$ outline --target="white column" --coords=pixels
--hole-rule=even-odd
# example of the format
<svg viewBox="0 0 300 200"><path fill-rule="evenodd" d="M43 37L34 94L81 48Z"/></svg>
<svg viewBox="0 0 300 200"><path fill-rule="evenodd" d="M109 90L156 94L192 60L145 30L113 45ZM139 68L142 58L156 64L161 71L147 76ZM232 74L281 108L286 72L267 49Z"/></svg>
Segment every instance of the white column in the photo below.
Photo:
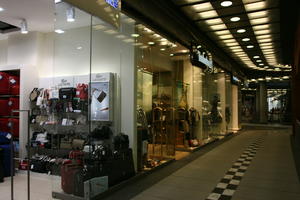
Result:
<svg viewBox="0 0 300 200"><path fill-rule="evenodd" d="M231 104L232 110L232 131L236 131L239 130L239 125L238 121L239 123L238 114L238 86L234 85L232 85L232 96L231 100L232 100Z"/></svg>

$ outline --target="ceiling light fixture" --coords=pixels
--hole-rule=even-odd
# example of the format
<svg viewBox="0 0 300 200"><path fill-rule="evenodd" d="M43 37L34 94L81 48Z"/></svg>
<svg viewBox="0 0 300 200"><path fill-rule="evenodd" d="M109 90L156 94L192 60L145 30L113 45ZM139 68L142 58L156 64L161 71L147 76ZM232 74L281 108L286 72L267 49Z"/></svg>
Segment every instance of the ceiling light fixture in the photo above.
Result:
<svg viewBox="0 0 300 200"><path fill-rule="evenodd" d="M64 32L64 31L60 29L56 29L55 32L59 34L63 34Z"/></svg>
<svg viewBox="0 0 300 200"><path fill-rule="evenodd" d="M262 66L265 64L261 63L258 65Z"/></svg>
<svg viewBox="0 0 300 200"><path fill-rule="evenodd" d="M27 21L24 19L23 18L20 25L21 27L20 26L21 30L22 35L23 34L27 34L28 32Z"/></svg>
<svg viewBox="0 0 300 200"><path fill-rule="evenodd" d="M140 36L141 35L134 33L136 34L131 34L131 38L132 37L136 38Z"/></svg>
<svg viewBox="0 0 300 200"><path fill-rule="evenodd" d="M67 7L66 14L68 23L69 22L74 22L75 20L75 8L73 7L69 7L68 9Z"/></svg>
<svg viewBox="0 0 300 200"><path fill-rule="evenodd" d="M159 49L162 51L163 51L167 50L164 48Z"/></svg>
<svg viewBox="0 0 300 200"><path fill-rule="evenodd" d="M250 38L244 38L241 40L245 42L250 41Z"/></svg>
<svg viewBox="0 0 300 200"><path fill-rule="evenodd" d="M62 0L54 0L55 4L62 2Z"/></svg>
<svg viewBox="0 0 300 200"><path fill-rule="evenodd" d="M262 62L262 60L256 60L256 62Z"/></svg>
<svg viewBox="0 0 300 200"><path fill-rule="evenodd" d="M230 21L235 22L240 21L240 17L234 17L230 18Z"/></svg>
<svg viewBox="0 0 300 200"><path fill-rule="evenodd" d="M155 43L156 42L151 42L151 41L147 43L150 45L154 45Z"/></svg>
<svg viewBox="0 0 300 200"><path fill-rule="evenodd" d="M232 1L223 1L222 3L221 1L221 6L224 7L228 7L232 5Z"/></svg>
<svg viewBox="0 0 300 200"><path fill-rule="evenodd" d="M252 45L248 45L247 48L254 48L254 46Z"/></svg>
<svg viewBox="0 0 300 200"><path fill-rule="evenodd" d="M4 11L4 8L0 7L0 12Z"/></svg>
<svg viewBox="0 0 300 200"><path fill-rule="evenodd" d="M239 29L238 28L237 33L245 33L247 31L244 29Z"/></svg>

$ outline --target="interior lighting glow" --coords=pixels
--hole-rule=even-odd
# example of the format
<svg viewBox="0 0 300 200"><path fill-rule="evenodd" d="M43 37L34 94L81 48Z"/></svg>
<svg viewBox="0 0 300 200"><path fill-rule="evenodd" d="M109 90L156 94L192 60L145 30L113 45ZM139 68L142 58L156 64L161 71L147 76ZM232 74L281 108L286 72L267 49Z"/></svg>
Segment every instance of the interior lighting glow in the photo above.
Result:
<svg viewBox="0 0 300 200"><path fill-rule="evenodd" d="M230 18L230 21L235 22L240 21L240 17L234 17Z"/></svg>
<svg viewBox="0 0 300 200"><path fill-rule="evenodd" d="M253 58L260 58L260 56L253 56Z"/></svg>
<svg viewBox="0 0 300 200"><path fill-rule="evenodd" d="M244 38L241 40L245 42L250 41L250 38Z"/></svg>
<svg viewBox="0 0 300 200"><path fill-rule="evenodd" d="M254 48L254 46L252 45L248 45L247 48Z"/></svg>
<svg viewBox="0 0 300 200"><path fill-rule="evenodd" d="M60 29L56 29L55 32L59 34L63 34L64 32L64 31Z"/></svg>
<svg viewBox="0 0 300 200"><path fill-rule="evenodd" d="M258 30L263 30L271 28L270 27L270 25L269 24L266 24L262 25L257 25L252 27L254 31L255 29L255 31Z"/></svg>
<svg viewBox="0 0 300 200"><path fill-rule="evenodd" d="M266 3L265 1L261 1L259 2L252 3L246 4L245 3L245 8L247 12L251 11L260 10L266 8Z"/></svg>
<svg viewBox="0 0 300 200"><path fill-rule="evenodd" d="M206 3L197 4L190 7L196 12L201 12L206 11L214 9L213 8L211 4L211 3L208 2Z"/></svg>
<svg viewBox="0 0 300 200"><path fill-rule="evenodd" d="M248 13L249 20L250 19L260 18L267 17L268 13L267 11L260 11L256 12Z"/></svg>
<svg viewBox="0 0 300 200"><path fill-rule="evenodd" d="M222 23L224 22L219 18L215 19L205 20L205 22L209 25L223 24Z"/></svg>
<svg viewBox="0 0 300 200"><path fill-rule="evenodd" d="M67 22L74 22L75 20L75 8L74 7L71 7L67 8L66 12Z"/></svg>
<svg viewBox="0 0 300 200"><path fill-rule="evenodd" d="M0 12L4 11L4 8L0 7Z"/></svg>
<svg viewBox="0 0 300 200"><path fill-rule="evenodd" d="M21 22L20 26L21 30L22 35L23 34L27 34L28 32L27 22L24 18Z"/></svg>
<svg viewBox="0 0 300 200"><path fill-rule="evenodd" d="M218 25L214 25L209 27L213 30L219 30L226 29L226 28L225 24L220 24Z"/></svg>
<svg viewBox="0 0 300 200"><path fill-rule="evenodd" d="M164 48L159 49L162 51L163 51L167 50Z"/></svg>
<svg viewBox="0 0 300 200"><path fill-rule="evenodd" d="M230 34L225 34L227 35L220 35L219 38L222 39L230 39L234 37Z"/></svg>
<svg viewBox="0 0 300 200"><path fill-rule="evenodd" d="M131 34L131 38L132 37L136 38L140 36L139 34Z"/></svg>
<svg viewBox="0 0 300 200"><path fill-rule="evenodd" d="M218 17L218 15L216 11L214 10L210 10L212 11L207 11L198 13L198 14L202 19L209 18Z"/></svg>
<svg viewBox="0 0 300 200"><path fill-rule="evenodd" d="M230 31L226 30L222 30L224 31L219 31L213 32L218 35L223 35L230 34Z"/></svg>
<svg viewBox="0 0 300 200"><path fill-rule="evenodd" d="M245 33L247 31L244 29L239 29L238 28L237 33Z"/></svg>
<svg viewBox="0 0 300 200"><path fill-rule="evenodd" d="M228 7L232 5L232 1L223 1L222 3L221 1L221 6L224 7Z"/></svg>
<svg viewBox="0 0 300 200"><path fill-rule="evenodd" d="M269 22L269 19L267 18L256 18L258 19L253 19L251 20L250 18L250 23L253 25L255 25L267 23Z"/></svg>
<svg viewBox="0 0 300 200"><path fill-rule="evenodd" d="M150 45L154 45L156 43L151 41L147 43Z"/></svg>

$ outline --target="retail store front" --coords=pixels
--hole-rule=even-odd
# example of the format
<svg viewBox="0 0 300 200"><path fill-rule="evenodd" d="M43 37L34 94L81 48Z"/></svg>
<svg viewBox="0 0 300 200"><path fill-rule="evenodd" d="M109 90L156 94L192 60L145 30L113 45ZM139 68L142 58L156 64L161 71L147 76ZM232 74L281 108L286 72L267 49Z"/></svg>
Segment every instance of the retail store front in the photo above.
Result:
<svg viewBox="0 0 300 200"><path fill-rule="evenodd" d="M1 152L4 158L0 166L4 166L5 176L4 182L12 191L16 199L23 199L27 193L38 199L49 199L53 197L59 199L93 199L115 186L135 176L183 157L211 142L223 138L234 130L238 123L237 109L238 95L238 86L232 84L230 73L224 71L220 65L214 64L211 54L203 47L197 46L197 53L207 61L198 66L191 61L191 49L184 46L155 31L151 28L121 13L117 1L96 1L92 7L102 9L101 15L79 1L74 1L76 5L60 2L55 4L52 30L44 32L30 32L26 34L14 33L7 36L8 38L0 42L1 48L0 54L1 86L5 85L6 90L0 90L0 100L1 108L9 105L8 110L0 111ZM25 188L28 172L31 189ZM0 186L0 193L10 197L10 190L2 191ZM11 188L9 177L14 174L14 181ZM25 192L16 192L21 185Z"/></svg>

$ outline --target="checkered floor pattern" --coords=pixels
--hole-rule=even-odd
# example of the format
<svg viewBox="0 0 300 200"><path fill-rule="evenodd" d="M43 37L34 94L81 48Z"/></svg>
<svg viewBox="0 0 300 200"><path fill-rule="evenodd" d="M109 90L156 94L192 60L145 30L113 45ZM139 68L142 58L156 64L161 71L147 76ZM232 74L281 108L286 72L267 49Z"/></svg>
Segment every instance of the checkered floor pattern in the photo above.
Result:
<svg viewBox="0 0 300 200"><path fill-rule="evenodd" d="M247 169L255 155L261 144L264 140L264 136L261 136L248 146L241 156L237 160L227 172L223 178L220 181L211 193L206 199L207 200L230 200L232 197L244 175Z"/></svg>

